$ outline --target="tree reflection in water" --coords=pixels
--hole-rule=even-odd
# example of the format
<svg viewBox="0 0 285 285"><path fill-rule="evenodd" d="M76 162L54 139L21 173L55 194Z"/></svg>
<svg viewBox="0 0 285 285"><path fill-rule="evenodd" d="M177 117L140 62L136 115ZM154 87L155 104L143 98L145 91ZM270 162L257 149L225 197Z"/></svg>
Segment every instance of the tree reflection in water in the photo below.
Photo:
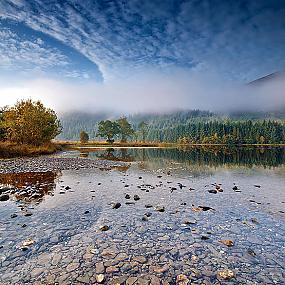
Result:
<svg viewBox="0 0 285 285"><path fill-rule="evenodd" d="M216 147L196 147L174 148L140 148L96 150L96 151L90 153L90 157L95 157L103 159L127 161L157 161L166 160L189 165L203 165L212 167L227 166L231 165L234 166L243 166L250 167L254 166L273 167L281 166L285 164L285 147L234 147L230 148L218 146Z"/></svg>
<svg viewBox="0 0 285 285"><path fill-rule="evenodd" d="M61 172L55 172L49 171L47 172L38 172L18 173L0 174L0 185L10 187L11 189L9 193L11 197L12 195L17 202L32 203L38 203L42 201L46 195L53 196L56 185L56 179L61 176Z"/></svg>
<svg viewBox="0 0 285 285"><path fill-rule="evenodd" d="M135 161L135 158L130 154L128 149L126 148L115 149L113 148L107 148L96 156L100 159L104 159L114 161L132 162Z"/></svg>

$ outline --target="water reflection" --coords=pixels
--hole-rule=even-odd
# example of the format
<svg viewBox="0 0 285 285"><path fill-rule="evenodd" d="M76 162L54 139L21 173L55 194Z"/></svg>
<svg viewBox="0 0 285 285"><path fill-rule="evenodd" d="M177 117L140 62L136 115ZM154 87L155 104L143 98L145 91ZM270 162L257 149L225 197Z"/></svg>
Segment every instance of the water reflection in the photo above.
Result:
<svg viewBox="0 0 285 285"><path fill-rule="evenodd" d="M6 193L13 197L17 202L22 202L26 204L34 203L38 203L42 201L46 195L53 196L56 185L56 179L62 174L59 172L55 172L49 171L47 172L40 172L18 173L0 174L0 186L4 189Z"/></svg>
<svg viewBox="0 0 285 285"><path fill-rule="evenodd" d="M129 153L129 149L124 148L116 149L112 148L108 148L106 149L98 149L95 151L95 155L98 159L114 161L118 161L131 162L135 161L135 156L134 158L133 154ZM94 156L94 152L86 151L81 151L80 153L80 157L85 157Z"/></svg>
<svg viewBox="0 0 285 285"><path fill-rule="evenodd" d="M207 148L203 147L189 147L187 148L129 148L119 149L121 148L96 149L88 154L90 158L106 159L116 161L125 161L129 162L133 161L156 162L158 166L164 162L181 163L185 165L206 166L212 167L231 166L247 166L245 167L261 166L265 168L270 167L275 167L284 165L285 161L285 147L265 147L261 148L253 147L228 148L216 147Z"/></svg>

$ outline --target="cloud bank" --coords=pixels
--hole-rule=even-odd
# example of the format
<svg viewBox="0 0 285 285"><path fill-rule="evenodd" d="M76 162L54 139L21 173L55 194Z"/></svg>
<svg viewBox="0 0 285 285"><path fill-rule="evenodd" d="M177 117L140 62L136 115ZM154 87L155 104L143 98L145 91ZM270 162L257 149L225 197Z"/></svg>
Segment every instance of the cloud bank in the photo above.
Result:
<svg viewBox="0 0 285 285"><path fill-rule="evenodd" d="M97 83L80 84L63 82L49 79L41 79L25 82L21 85L12 88L8 87L0 89L2 95L5 100L1 100L2 105L7 104L13 104L18 98L27 98L38 99L59 112L70 111L103 112L101 111L111 112L119 114L126 114L142 112L170 112L176 110L198 109L224 112L241 110L254 111L268 111L285 108L285 83L284 79L278 79L265 85L257 86L249 86L233 85L231 82L226 84L214 75L205 77L200 74L193 74L190 77L188 71L178 69L169 74L163 74L154 70L148 70L148 72L138 74L123 81L114 79L103 84Z"/></svg>

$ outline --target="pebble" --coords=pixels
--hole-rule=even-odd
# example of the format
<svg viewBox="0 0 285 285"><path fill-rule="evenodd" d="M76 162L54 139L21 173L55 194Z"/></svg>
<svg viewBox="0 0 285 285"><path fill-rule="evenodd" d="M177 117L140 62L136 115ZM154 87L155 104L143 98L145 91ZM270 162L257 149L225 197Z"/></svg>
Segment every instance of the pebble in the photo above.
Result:
<svg viewBox="0 0 285 285"><path fill-rule="evenodd" d="M235 275L235 274L232 270L226 269L222 270L217 272L217 276L223 279L228 280L234 277Z"/></svg>
<svg viewBox="0 0 285 285"><path fill-rule="evenodd" d="M71 263L67 265L66 270L67 272L71 272L79 268L79 263Z"/></svg>
<svg viewBox="0 0 285 285"><path fill-rule="evenodd" d="M108 231L110 227L107 225L103 225L99 227L100 231Z"/></svg>
<svg viewBox="0 0 285 285"><path fill-rule="evenodd" d="M164 212L165 211L165 207L163 206L157 206L156 205L155 210L159 212Z"/></svg>
<svg viewBox="0 0 285 285"><path fill-rule="evenodd" d="M109 274L118 272L120 270L116 267L114 266L110 266L106 268L106 273Z"/></svg>
<svg viewBox="0 0 285 285"><path fill-rule="evenodd" d="M188 277L182 274L179 274L176 278L176 284L179 285L187 285L189 283L189 279L187 278Z"/></svg>
<svg viewBox="0 0 285 285"><path fill-rule="evenodd" d="M153 268L154 272L159 273L163 273L169 270L169 266L167 265L165 265L161 267L157 266L156 266Z"/></svg>
<svg viewBox="0 0 285 285"><path fill-rule="evenodd" d="M105 279L105 276L102 274L98 274L100 275L96 275L96 281L99 283L103 283Z"/></svg>
<svg viewBox="0 0 285 285"><path fill-rule="evenodd" d="M100 263L96 263L95 268L97 274L104 273L105 271L105 267L103 262L98 262Z"/></svg>
<svg viewBox="0 0 285 285"><path fill-rule="evenodd" d="M138 195L134 195L134 200L136 201L140 200L140 197Z"/></svg>
<svg viewBox="0 0 285 285"><path fill-rule="evenodd" d="M128 285L132 285L137 281L137 277L130 277L126 280L126 284Z"/></svg>
<svg viewBox="0 0 285 285"><path fill-rule="evenodd" d="M229 247L232 247L234 244L235 243L231 240L227 239L223 240L219 240L219 242Z"/></svg>
<svg viewBox="0 0 285 285"><path fill-rule="evenodd" d="M132 260L137 262L142 263L142 264L147 262L147 259L143 256L136 256L132 258Z"/></svg>
<svg viewBox="0 0 285 285"><path fill-rule="evenodd" d="M116 202L118 203L113 203L112 208L115 209L119 209L121 207L121 203L120 203Z"/></svg>

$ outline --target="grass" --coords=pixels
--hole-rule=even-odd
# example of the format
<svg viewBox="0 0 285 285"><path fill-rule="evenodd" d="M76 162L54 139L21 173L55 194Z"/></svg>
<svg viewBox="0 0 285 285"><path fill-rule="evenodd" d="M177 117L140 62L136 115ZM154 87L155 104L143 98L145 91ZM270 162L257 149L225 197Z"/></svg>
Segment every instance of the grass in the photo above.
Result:
<svg viewBox="0 0 285 285"><path fill-rule="evenodd" d="M78 141L56 141L56 143L66 148L75 148L82 147L86 148L91 147L89 148L96 147L172 147L177 145L173 143L168 143L148 142L115 142L111 144L107 142L97 141L90 141L87 143L82 143Z"/></svg>
<svg viewBox="0 0 285 285"><path fill-rule="evenodd" d="M30 145L22 144L21 145L9 142L0 142L0 158L10 158L19 157L34 156L54 153L60 149L61 147L57 144L53 143L49 143L39 146Z"/></svg>

